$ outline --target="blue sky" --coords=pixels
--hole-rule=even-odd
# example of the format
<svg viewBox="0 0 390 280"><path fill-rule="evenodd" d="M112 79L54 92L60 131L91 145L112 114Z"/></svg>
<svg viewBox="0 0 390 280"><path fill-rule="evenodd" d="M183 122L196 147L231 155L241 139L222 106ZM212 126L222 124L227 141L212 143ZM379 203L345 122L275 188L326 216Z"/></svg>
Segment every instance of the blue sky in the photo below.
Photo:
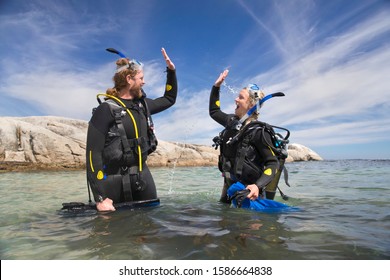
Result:
<svg viewBox="0 0 390 280"><path fill-rule="evenodd" d="M289 128L291 132L290 142L303 144L313 149L326 159L362 158L375 159L390 159L390 0L342 0L338 1L318 0L279 0L275 1L235 0L199 0L195 1L173 0L60 1L30 0L0 0L0 95L1 99L0 116L52 115L89 120L92 108L97 104L95 96L112 86L111 79L114 73L116 56L105 51L106 47L113 47L145 63L145 90L149 97L158 97L164 92L165 65L160 52L161 47L165 48L176 66L179 85L179 95L176 104L167 111L154 116L157 137L162 140L212 145L212 139L222 128L208 116L208 102L210 89L220 72L229 68L230 73L226 82L229 87L221 87L221 106L224 111L233 113L235 92L249 83L258 83L266 93L283 91L287 96L266 101L261 111L261 119L272 124Z"/></svg>

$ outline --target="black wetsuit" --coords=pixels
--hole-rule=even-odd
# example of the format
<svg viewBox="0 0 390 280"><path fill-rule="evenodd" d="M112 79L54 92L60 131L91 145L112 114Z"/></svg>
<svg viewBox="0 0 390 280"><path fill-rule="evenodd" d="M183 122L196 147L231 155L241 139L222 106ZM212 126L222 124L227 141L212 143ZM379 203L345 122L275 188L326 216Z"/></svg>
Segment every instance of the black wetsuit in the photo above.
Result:
<svg viewBox="0 0 390 280"><path fill-rule="evenodd" d="M167 69L167 78L165 92L163 96L155 99L148 98L144 95L139 99L128 100L124 99L120 99L132 113L137 126L139 139L146 140L142 142L142 172L140 172L143 185L141 190L134 185L134 181L128 182L126 187L123 182L124 176L129 176L126 172L130 167L134 167L139 170L139 158L137 146L133 144L134 158L128 166L108 164L103 152L108 143L108 139L113 127L116 126L115 118L108 102L104 102L97 107L89 123L87 138L86 161L87 178L95 199L95 201L101 201L107 197L111 199L116 203L127 201L123 191L125 189L131 189L131 200L136 201L153 199L157 198L156 186L149 169L146 163L147 157L150 152L150 133L147 118L145 103L151 115L158 113L170 107L175 103L177 94L177 83L175 71ZM129 115L127 114L121 118L126 135L129 140L136 138L133 122Z"/></svg>
<svg viewBox="0 0 390 280"><path fill-rule="evenodd" d="M210 94L209 111L210 116L218 123L225 127L220 144L221 152L219 167L224 173L224 185L221 196L221 202L229 202L226 193L229 186L235 182L239 181L245 185L256 184L261 191L272 181L279 167L279 162L277 157L267 143L272 143L269 133L263 130L252 130L249 143L247 149L243 149L243 136L238 142L231 144L227 144L230 138L238 134L240 130L236 129L235 125L238 121L234 114L227 114L221 111L220 106L220 88L213 86ZM239 159L240 155L244 150L244 162L240 163ZM237 166L240 164L241 169L239 173ZM245 126L240 128L243 130Z"/></svg>

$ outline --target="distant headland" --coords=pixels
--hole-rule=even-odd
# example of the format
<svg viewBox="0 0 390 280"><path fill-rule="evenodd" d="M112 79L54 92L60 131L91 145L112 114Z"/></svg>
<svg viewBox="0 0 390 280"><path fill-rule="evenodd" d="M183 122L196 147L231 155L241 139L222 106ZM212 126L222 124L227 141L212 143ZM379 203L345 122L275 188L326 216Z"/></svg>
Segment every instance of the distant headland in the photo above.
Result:
<svg viewBox="0 0 390 280"><path fill-rule="evenodd" d="M48 170L76 170L85 169L86 139L88 124L86 121L52 116L38 116L36 117L0 117L0 172L15 171ZM148 157L148 165L152 167L187 166L217 166L219 151L210 146L169 142L159 140L159 144L157 150ZM289 144L288 149L289 156L286 162L301 161L317 161L322 159L319 155L310 149L300 144Z"/></svg>

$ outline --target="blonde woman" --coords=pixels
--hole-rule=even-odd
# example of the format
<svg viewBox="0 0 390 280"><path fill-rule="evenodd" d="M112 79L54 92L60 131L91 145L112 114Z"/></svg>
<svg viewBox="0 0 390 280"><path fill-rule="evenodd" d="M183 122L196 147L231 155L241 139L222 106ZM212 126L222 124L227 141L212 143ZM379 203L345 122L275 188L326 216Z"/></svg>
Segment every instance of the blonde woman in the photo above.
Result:
<svg viewBox="0 0 390 280"><path fill-rule="evenodd" d="M220 147L219 168L224 177L224 184L220 201L226 203L230 203L230 199L227 195L228 188L233 184L239 182L243 184L248 191L247 197L254 200L266 193L268 198L273 199L274 194L268 194L265 190L267 185L271 183L278 171L279 166L279 162L271 144L272 141L269 127L264 123L258 121L260 102L264 95L256 84L251 84L241 90L235 100L236 107L234 114L228 114L222 111L220 107L220 87L228 75L228 70L225 70L217 79L210 93L209 111L210 117L220 124L225 128L215 140Z"/></svg>

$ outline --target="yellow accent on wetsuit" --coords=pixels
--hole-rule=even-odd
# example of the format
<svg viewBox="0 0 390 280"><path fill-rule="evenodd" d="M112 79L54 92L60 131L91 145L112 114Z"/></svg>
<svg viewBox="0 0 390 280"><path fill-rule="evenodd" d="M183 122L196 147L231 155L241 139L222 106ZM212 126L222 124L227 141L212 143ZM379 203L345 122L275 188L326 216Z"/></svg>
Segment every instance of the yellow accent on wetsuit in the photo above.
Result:
<svg viewBox="0 0 390 280"><path fill-rule="evenodd" d="M166 84L166 91L170 91L172 89L172 85L168 84Z"/></svg>
<svg viewBox="0 0 390 280"><path fill-rule="evenodd" d="M97 178L98 180L102 180L104 178L104 174L100 169L97 174Z"/></svg>
<svg viewBox="0 0 390 280"><path fill-rule="evenodd" d="M216 106L220 107L220 100L218 100L215 102Z"/></svg>
<svg viewBox="0 0 390 280"><path fill-rule="evenodd" d="M272 169L271 168L267 168L263 173L268 176L271 176L272 174Z"/></svg>
<svg viewBox="0 0 390 280"><path fill-rule="evenodd" d="M89 158L91 170L94 174L94 169L92 159L92 150L90 150L89 154Z"/></svg>

